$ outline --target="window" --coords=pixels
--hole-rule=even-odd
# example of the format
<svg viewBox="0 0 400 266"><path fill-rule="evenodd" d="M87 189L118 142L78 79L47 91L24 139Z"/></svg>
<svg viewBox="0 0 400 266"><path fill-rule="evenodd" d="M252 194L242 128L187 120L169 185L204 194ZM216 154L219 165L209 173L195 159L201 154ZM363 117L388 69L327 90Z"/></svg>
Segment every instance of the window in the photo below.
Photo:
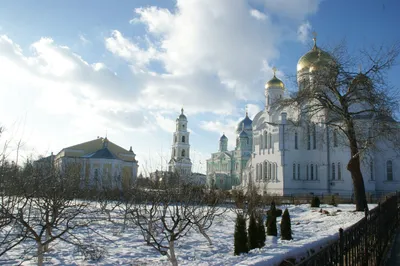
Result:
<svg viewBox="0 0 400 266"><path fill-rule="evenodd" d="M310 130L310 126L308 126L307 129L307 149L310 150L311 148L311 139Z"/></svg>
<svg viewBox="0 0 400 266"><path fill-rule="evenodd" d="M268 163L269 167L268 168L269 172L268 173L268 179L271 179L272 168L271 170L272 166L271 163Z"/></svg>
<svg viewBox="0 0 400 266"><path fill-rule="evenodd" d="M370 180L374 180L374 172L373 165L374 167L373 162L373 161L371 161L370 164Z"/></svg>
<svg viewBox="0 0 400 266"><path fill-rule="evenodd" d="M390 159L389 162L388 160L386 164L387 172L387 181L393 181L393 167L392 162Z"/></svg>
<svg viewBox="0 0 400 266"><path fill-rule="evenodd" d="M267 99L268 106L270 103L270 96L268 94Z"/></svg>
<svg viewBox="0 0 400 266"><path fill-rule="evenodd" d="M174 148L173 151L173 157L175 157L176 153Z"/></svg>
<svg viewBox="0 0 400 266"><path fill-rule="evenodd" d="M272 135L273 134L269 133L269 148L272 148Z"/></svg>
<svg viewBox="0 0 400 266"><path fill-rule="evenodd" d="M309 166L307 163L306 168L306 180L309 180Z"/></svg>
<svg viewBox="0 0 400 266"><path fill-rule="evenodd" d="M315 151L316 147L316 126L317 125L313 124L313 148Z"/></svg>
<svg viewBox="0 0 400 266"><path fill-rule="evenodd" d="M338 130L334 130L333 133L333 145L334 147L338 147L337 131Z"/></svg>
<svg viewBox="0 0 400 266"><path fill-rule="evenodd" d="M185 150L182 150L181 155L183 157L185 157Z"/></svg>
<svg viewBox="0 0 400 266"><path fill-rule="evenodd" d="M268 133L264 132L264 148L266 149L267 148L268 138L267 134Z"/></svg>
<svg viewBox="0 0 400 266"><path fill-rule="evenodd" d="M310 167L311 180L314 180L314 167L312 163Z"/></svg>
<svg viewBox="0 0 400 266"><path fill-rule="evenodd" d="M298 134L299 133L295 132L295 149L298 149Z"/></svg>
<svg viewBox="0 0 400 266"><path fill-rule="evenodd" d="M332 163L332 180L335 180L335 163Z"/></svg>
<svg viewBox="0 0 400 266"><path fill-rule="evenodd" d="M185 136L182 136L182 141L184 144L185 140Z"/></svg>
<svg viewBox="0 0 400 266"><path fill-rule="evenodd" d="M315 168L315 179L318 180L318 166L316 163Z"/></svg>
<svg viewBox="0 0 400 266"><path fill-rule="evenodd" d="M177 140L177 137L175 136L174 141L176 144Z"/></svg>
<svg viewBox="0 0 400 266"><path fill-rule="evenodd" d="M337 174L338 176L338 180L341 180L342 176L341 178L341 165L339 161L338 166L338 170Z"/></svg>
<svg viewBox="0 0 400 266"><path fill-rule="evenodd" d="M297 168L297 172L298 180L300 180L300 164L296 165L299 166Z"/></svg>
<svg viewBox="0 0 400 266"><path fill-rule="evenodd" d="M293 180L296 180L296 164L293 164Z"/></svg>
<svg viewBox="0 0 400 266"><path fill-rule="evenodd" d="M267 162L264 162L264 179L267 179Z"/></svg>

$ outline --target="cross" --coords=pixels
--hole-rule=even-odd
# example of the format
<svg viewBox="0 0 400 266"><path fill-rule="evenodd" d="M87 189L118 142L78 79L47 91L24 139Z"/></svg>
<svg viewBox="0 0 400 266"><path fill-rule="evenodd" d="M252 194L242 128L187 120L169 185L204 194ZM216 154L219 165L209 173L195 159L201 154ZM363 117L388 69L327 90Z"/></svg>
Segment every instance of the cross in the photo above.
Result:
<svg viewBox="0 0 400 266"><path fill-rule="evenodd" d="M276 74L277 68L274 66L272 69L274 73L274 77Z"/></svg>
<svg viewBox="0 0 400 266"><path fill-rule="evenodd" d="M246 117L248 114L248 108L247 104L245 108L246 112Z"/></svg>
<svg viewBox="0 0 400 266"><path fill-rule="evenodd" d="M362 64L359 64L359 72L362 73Z"/></svg>
<svg viewBox="0 0 400 266"><path fill-rule="evenodd" d="M314 30L312 33L313 37L314 45L316 45L316 42L317 34Z"/></svg>

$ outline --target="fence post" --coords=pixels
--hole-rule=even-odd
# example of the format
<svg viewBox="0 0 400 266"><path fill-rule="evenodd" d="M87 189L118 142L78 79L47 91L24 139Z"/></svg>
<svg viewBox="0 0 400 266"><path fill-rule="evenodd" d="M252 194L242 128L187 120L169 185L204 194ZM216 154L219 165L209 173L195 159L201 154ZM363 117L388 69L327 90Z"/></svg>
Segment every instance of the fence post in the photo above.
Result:
<svg viewBox="0 0 400 266"><path fill-rule="evenodd" d="M344 243L343 230L341 227L339 230L339 264L340 266L344 266Z"/></svg>
<svg viewBox="0 0 400 266"><path fill-rule="evenodd" d="M367 206L365 209L365 224L364 241L364 253L365 263L362 265L368 265L368 236L369 238L368 229L368 214L369 212Z"/></svg>

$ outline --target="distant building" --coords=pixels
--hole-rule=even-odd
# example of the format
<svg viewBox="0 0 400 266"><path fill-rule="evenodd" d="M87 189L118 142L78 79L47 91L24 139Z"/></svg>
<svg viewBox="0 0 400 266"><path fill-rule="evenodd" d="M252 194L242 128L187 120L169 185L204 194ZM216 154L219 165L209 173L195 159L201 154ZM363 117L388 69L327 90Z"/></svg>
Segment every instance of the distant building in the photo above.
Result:
<svg viewBox="0 0 400 266"><path fill-rule="evenodd" d="M136 154L132 151L132 147L127 150L111 142L107 138L98 138L87 142L64 148L53 158L55 166L63 171L70 165L78 165L81 176L80 188L86 188L105 187L118 188L131 186L137 177L138 169L138 162L136 159ZM46 157L36 162L45 162L51 160Z"/></svg>
<svg viewBox="0 0 400 266"><path fill-rule="evenodd" d="M184 115L184 111L182 107L180 116L176 120L176 130L173 135L173 143L171 149L171 158L169 162L169 167L168 172L174 172L182 176L189 176L191 173L192 163L190 159L190 154L189 133L187 129L187 125L188 121L186 116Z"/></svg>
<svg viewBox="0 0 400 266"><path fill-rule="evenodd" d="M234 186L241 184L243 172L248 161L251 158L253 137L252 121L248 116L247 110L246 115L244 119L239 122L236 129L236 146L234 150L228 151L228 138L223 134L219 141L219 151L212 154L210 159L207 160L207 185L210 187L226 190L230 190Z"/></svg>

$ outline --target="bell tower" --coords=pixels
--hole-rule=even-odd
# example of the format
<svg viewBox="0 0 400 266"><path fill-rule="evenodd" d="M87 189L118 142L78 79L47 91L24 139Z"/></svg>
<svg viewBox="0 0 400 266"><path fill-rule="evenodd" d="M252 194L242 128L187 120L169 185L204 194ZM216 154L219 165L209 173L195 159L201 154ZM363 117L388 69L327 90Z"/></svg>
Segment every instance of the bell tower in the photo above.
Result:
<svg viewBox="0 0 400 266"><path fill-rule="evenodd" d="M189 133L187 129L187 125L188 123L187 118L184 114L184 111L182 107L180 116L176 120L176 129L173 135L173 143L171 149L171 158L169 164L169 171L174 172L182 176L188 176L191 174L191 170L192 164L190 158L190 150L189 137Z"/></svg>

